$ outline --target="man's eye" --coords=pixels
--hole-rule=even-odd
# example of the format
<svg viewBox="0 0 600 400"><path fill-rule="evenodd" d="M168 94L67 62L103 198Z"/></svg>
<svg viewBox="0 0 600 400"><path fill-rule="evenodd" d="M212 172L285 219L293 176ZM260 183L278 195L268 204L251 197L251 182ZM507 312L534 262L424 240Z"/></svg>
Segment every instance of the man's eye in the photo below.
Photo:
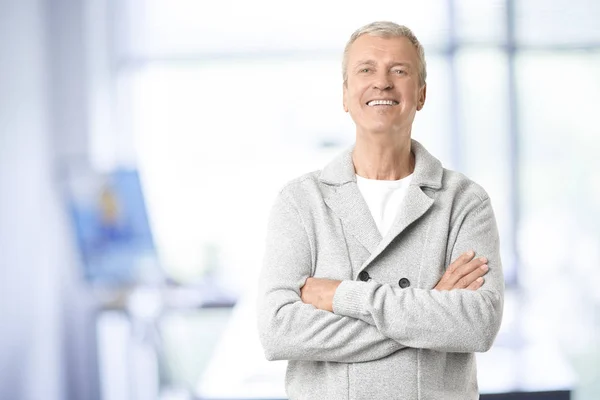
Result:
<svg viewBox="0 0 600 400"><path fill-rule="evenodd" d="M366 73L370 71L370 68L363 68L359 70L359 72L364 73Z"/></svg>
<svg viewBox="0 0 600 400"><path fill-rule="evenodd" d="M400 69L395 69L397 70L393 70L394 73L400 75L405 74L405 71Z"/></svg>

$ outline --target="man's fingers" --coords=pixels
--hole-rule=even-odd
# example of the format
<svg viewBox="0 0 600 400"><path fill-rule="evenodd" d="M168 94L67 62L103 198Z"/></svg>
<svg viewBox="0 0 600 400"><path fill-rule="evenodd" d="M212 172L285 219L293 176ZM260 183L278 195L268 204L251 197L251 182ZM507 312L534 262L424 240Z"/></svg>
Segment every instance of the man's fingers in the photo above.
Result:
<svg viewBox="0 0 600 400"><path fill-rule="evenodd" d="M480 288L483 284L484 283L484 279L483 277L479 277L469 285L466 289L469 290L476 290Z"/></svg>
<svg viewBox="0 0 600 400"><path fill-rule="evenodd" d="M453 273L459 267L467 263L472 260L475 254L472 250L470 250L462 254L455 260L451 263L447 269L448 272Z"/></svg>
<svg viewBox="0 0 600 400"><path fill-rule="evenodd" d="M484 282L476 280L488 272L487 258L483 257L479 257L475 258L475 253L472 251L467 251L459 256L448 268L440 280L434 288L438 290L468 289L479 288Z"/></svg>
<svg viewBox="0 0 600 400"><path fill-rule="evenodd" d="M486 274L489 268L486 263L477 267L469 273L458 280L454 287L456 289L464 288L468 288L471 284L475 282L481 277Z"/></svg>
<svg viewBox="0 0 600 400"><path fill-rule="evenodd" d="M488 260L484 257L479 257L473 259L465 264L461 265L453 271L447 270L445 274L446 276L446 280L453 288L457 285L464 288L470 284L472 280L467 280L467 276L478 268L485 264ZM463 282L461 285L461 281Z"/></svg>
<svg viewBox="0 0 600 400"><path fill-rule="evenodd" d="M474 271L478 268L486 264L488 260L484 257L477 257L479 258L475 258L469 262L461 266L456 270L456 274L458 275L458 278L464 277Z"/></svg>

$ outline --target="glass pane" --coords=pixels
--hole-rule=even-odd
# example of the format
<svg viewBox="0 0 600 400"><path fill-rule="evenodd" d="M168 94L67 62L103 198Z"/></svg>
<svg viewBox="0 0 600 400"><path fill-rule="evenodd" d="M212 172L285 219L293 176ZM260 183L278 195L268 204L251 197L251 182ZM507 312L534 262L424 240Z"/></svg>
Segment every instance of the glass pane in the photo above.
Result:
<svg viewBox="0 0 600 400"><path fill-rule="evenodd" d="M341 106L341 75L337 58L320 61L288 61L229 63L215 63L208 65L151 64L134 75L133 96L133 127L139 154L140 169L146 178L149 209L152 215L157 239L167 266L175 277L183 280L196 278L210 268L227 275L234 288L240 288L253 278L262 261L263 235L269 209L278 189L288 180L301 174L321 167L327 157L352 141L351 126ZM244 197L244 207L240 207L240 196Z"/></svg>
<svg viewBox="0 0 600 400"><path fill-rule="evenodd" d="M426 50L427 72L427 95L424 108L416 114L412 132L412 137L422 143L430 153L440 160L444 166L450 168L454 168L454 158L452 152L452 146L453 134L450 116L451 110L450 73L447 58L439 55L432 55Z"/></svg>
<svg viewBox="0 0 600 400"><path fill-rule="evenodd" d="M241 0L218 1L209 3L195 0L130 0L115 3L118 28L122 35L115 44L119 49L118 53L123 57L162 57L204 54L254 53L307 50L332 50L340 52L353 31L363 25L376 20L392 20L411 27L423 43L440 46L446 43L447 33L447 1L425 0L417 4L408 0L375 0L366 5L361 1L329 2L310 0L299 2L284 2L273 0L255 0L250 2Z"/></svg>
<svg viewBox="0 0 600 400"><path fill-rule="evenodd" d="M595 53L560 54L552 53L533 54L525 53L518 58L519 72L519 101L521 105L522 147L522 205L527 229L534 229L538 235L527 235L523 240L555 235L551 249L541 240L534 246L528 246L529 263L532 268L541 268L538 257L543 257L544 271L548 268L590 268L592 264L600 265L600 257L590 260L588 256L597 257L597 251L585 251L587 262L573 263L573 249L582 244L600 240L600 208L600 185L597 173L600 169L600 125L597 120L600 102L600 51ZM600 273L594 272L590 275L600 279Z"/></svg>
<svg viewBox="0 0 600 400"><path fill-rule="evenodd" d="M550 2L545 0L531 0L527 1L515 1L515 23L517 42L526 45L563 45L568 44L575 45L579 44L584 45L600 44L600 3L596 0L554 0Z"/></svg>
<svg viewBox="0 0 600 400"><path fill-rule="evenodd" d="M504 43L506 36L506 0L491 0L483 2L476 0L454 0L455 8L457 37L459 41L470 43L497 44Z"/></svg>
<svg viewBox="0 0 600 400"><path fill-rule="evenodd" d="M493 50L464 50L457 53L456 66L457 73L460 144L460 163L465 174L485 188L491 198L497 220L501 238L501 248L505 277L508 282L513 281L515 263L514 259L512 223L513 216L510 208L511 190L509 155L510 140L508 82L508 61L505 52Z"/></svg>
<svg viewBox="0 0 600 400"><path fill-rule="evenodd" d="M521 281L530 294L528 308L523 312L536 318L524 319L526 331L557 341L572 360L580 378L577 394L584 398L597 398L600 379L600 352L592 350L600 348L600 321L597 317L600 304L600 203L600 126L598 118L600 107L600 50L587 53L522 53L518 59L519 98L522 136L521 145L521 183L522 225L519 231L520 252L523 262Z"/></svg>

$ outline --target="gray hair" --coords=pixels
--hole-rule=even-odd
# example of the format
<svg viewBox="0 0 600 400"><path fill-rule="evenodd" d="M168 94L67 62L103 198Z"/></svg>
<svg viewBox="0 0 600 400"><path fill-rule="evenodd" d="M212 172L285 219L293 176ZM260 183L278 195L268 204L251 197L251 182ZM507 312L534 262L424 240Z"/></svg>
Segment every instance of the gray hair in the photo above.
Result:
<svg viewBox="0 0 600 400"><path fill-rule="evenodd" d="M414 46L417 52L419 63L419 80L420 86L425 86L427 74L426 69L426 64L424 50L421 44L412 31L408 27L388 21L377 21L366 25L355 31L351 36L345 47L343 55L342 68L344 84L346 84L348 79L347 72L348 55L351 45L361 36L366 34L374 36L387 38L406 37Z"/></svg>

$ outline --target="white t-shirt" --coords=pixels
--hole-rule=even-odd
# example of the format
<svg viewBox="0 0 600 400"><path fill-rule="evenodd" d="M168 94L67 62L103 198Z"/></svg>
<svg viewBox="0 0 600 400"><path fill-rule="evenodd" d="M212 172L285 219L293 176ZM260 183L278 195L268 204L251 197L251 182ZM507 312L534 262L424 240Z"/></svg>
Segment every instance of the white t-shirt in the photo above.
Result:
<svg viewBox="0 0 600 400"><path fill-rule="evenodd" d="M412 174L400 180L377 180L369 179L356 175L358 187L366 202L378 228L383 238L395 220L412 178Z"/></svg>

